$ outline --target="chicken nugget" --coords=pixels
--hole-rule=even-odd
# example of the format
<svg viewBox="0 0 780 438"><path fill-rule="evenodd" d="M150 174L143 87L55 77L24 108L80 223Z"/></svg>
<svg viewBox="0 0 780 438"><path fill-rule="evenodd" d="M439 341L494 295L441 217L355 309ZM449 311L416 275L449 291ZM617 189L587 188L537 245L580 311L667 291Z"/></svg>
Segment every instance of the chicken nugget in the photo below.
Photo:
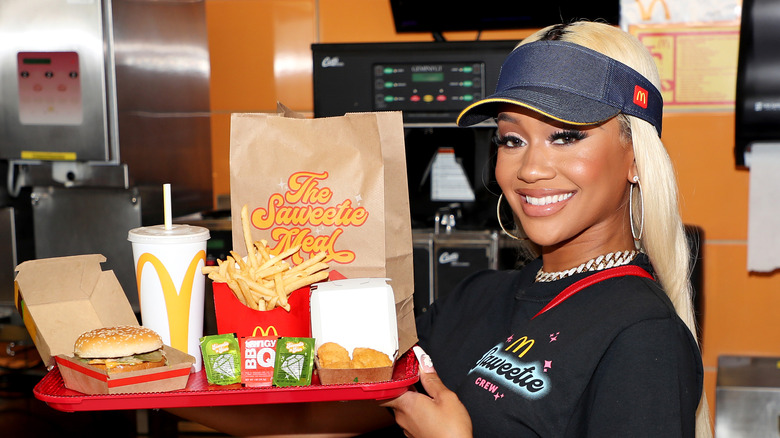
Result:
<svg viewBox="0 0 780 438"><path fill-rule="evenodd" d="M353 368L374 368L390 366L392 365L392 361L385 353L369 348L364 348L358 347L353 350L352 364Z"/></svg>
<svg viewBox="0 0 780 438"><path fill-rule="evenodd" d="M321 345L317 350L319 365L324 368L350 368L351 359L347 350L339 344L332 342L328 342Z"/></svg>
<svg viewBox="0 0 780 438"><path fill-rule="evenodd" d="M328 363L328 366L324 366L323 368L335 369L349 369L353 368L351 359L350 361L340 361L332 362Z"/></svg>

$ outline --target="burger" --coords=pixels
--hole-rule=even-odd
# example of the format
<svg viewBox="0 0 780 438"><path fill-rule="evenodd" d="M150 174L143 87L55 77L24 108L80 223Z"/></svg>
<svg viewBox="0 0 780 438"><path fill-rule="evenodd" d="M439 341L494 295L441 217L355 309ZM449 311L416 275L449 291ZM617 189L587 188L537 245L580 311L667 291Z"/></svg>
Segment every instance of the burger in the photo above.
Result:
<svg viewBox="0 0 780 438"><path fill-rule="evenodd" d="M74 353L81 361L110 373L118 373L134 371L166 366L167 359L162 349L163 343L159 335L152 330L141 326L115 326L95 329L82 334L76 341L74 347Z"/></svg>

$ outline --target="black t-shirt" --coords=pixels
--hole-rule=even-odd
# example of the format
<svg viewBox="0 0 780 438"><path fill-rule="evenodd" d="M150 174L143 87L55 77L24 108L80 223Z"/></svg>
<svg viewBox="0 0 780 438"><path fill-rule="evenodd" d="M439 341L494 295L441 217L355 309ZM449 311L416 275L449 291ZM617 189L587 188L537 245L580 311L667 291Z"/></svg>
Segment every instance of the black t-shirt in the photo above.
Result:
<svg viewBox="0 0 780 438"><path fill-rule="evenodd" d="M696 342L659 285L651 279L629 276L608 279L582 290L556 307L531 320L539 310L568 285L593 273L578 274L555 282L535 283L534 276L542 264L537 259L519 271L483 271L464 280L456 289L433 305L417 322L419 343L431 357L435 368L447 387L455 391L471 415L475 436L496 437L683 437L694 436L695 413L702 389L702 362ZM633 263L653 273L647 257L641 254Z"/></svg>

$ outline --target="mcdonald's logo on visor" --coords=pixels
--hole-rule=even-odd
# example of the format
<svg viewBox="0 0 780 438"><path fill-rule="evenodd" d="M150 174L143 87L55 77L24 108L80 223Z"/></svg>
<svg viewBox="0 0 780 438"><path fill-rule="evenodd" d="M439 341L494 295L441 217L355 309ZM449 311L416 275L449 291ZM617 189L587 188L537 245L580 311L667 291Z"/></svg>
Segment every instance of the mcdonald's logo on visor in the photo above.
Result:
<svg viewBox="0 0 780 438"><path fill-rule="evenodd" d="M633 96L633 103L641 107L646 109L648 105L648 91L636 84L634 91Z"/></svg>

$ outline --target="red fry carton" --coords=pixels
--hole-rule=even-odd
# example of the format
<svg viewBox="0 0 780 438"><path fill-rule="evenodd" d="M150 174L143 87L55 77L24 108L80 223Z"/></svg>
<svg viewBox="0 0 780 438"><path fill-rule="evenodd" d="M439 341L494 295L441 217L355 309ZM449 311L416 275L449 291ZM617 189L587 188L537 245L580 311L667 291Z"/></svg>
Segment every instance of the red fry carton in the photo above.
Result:
<svg viewBox="0 0 780 438"><path fill-rule="evenodd" d="M303 287L292 292L288 298L290 308L289 312L281 308L265 311L254 310L241 303L226 283L213 282L213 292L218 334L234 333L238 338L245 337L266 336L311 337L310 285ZM346 278L341 273L335 270L330 270L328 280L332 281Z"/></svg>
<svg viewBox="0 0 780 438"><path fill-rule="evenodd" d="M276 350L277 336L258 336L256 337L244 337L240 338L240 347L242 359L241 366L241 380L244 385L248 387L253 387L272 386Z"/></svg>
<svg viewBox="0 0 780 438"><path fill-rule="evenodd" d="M297 337L310 337L311 330L310 323L310 304L309 300L310 290L308 286L292 292L288 299L290 307L289 312L282 308L277 308L266 311L260 311L252 309L241 303L226 283L213 282L213 291L217 326L218 334L235 333L238 338L271 335Z"/></svg>

